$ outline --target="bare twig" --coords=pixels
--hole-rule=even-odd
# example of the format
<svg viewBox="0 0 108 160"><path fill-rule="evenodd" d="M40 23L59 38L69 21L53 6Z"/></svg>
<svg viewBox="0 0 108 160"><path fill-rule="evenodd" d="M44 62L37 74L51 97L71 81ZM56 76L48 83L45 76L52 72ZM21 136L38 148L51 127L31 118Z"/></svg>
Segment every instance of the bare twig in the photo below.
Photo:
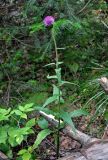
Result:
<svg viewBox="0 0 108 160"><path fill-rule="evenodd" d="M108 25L103 21L101 21L104 26L108 29Z"/></svg>
<svg viewBox="0 0 108 160"><path fill-rule="evenodd" d="M84 11L89 4L92 0L89 0L85 5L77 14L79 14Z"/></svg>

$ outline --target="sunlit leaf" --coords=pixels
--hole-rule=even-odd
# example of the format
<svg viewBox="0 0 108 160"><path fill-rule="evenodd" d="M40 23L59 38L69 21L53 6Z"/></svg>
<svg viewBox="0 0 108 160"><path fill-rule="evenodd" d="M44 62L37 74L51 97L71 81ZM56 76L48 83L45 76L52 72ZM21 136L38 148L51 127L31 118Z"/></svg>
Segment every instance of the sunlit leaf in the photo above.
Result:
<svg viewBox="0 0 108 160"><path fill-rule="evenodd" d="M27 152L23 154L22 157L23 160L30 160L31 156L32 155L28 152Z"/></svg>
<svg viewBox="0 0 108 160"><path fill-rule="evenodd" d="M30 120L26 123L26 126L31 128L32 127L34 126L36 122L35 123L35 118L34 118Z"/></svg>

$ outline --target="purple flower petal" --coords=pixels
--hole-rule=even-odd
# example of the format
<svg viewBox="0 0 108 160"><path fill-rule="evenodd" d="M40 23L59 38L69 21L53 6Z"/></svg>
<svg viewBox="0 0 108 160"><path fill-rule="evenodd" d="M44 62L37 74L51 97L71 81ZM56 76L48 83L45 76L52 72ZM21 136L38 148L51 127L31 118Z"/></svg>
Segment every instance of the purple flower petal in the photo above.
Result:
<svg viewBox="0 0 108 160"><path fill-rule="evenodd" d="M43 21L45 25L45 26L49 26L53 24L55 20L53 16L46 16Z"/></svg>

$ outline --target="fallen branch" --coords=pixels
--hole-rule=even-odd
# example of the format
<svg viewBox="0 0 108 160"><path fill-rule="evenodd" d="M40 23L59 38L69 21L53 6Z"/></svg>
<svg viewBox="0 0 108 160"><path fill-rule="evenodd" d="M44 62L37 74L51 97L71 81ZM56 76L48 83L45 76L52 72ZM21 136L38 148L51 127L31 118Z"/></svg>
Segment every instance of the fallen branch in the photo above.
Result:
<svg viewBox="0 0 108 160"><path fill-rule="evenodd" d="M74 132L71 127L72 126L67 125L69 126L66 126L63 130L62 128L62 132L69 136L70 137L74 139L83 145L86 145L98 139L95 138L92 138L88 135L84 133L83 133L80 131L76 129L76 130L75 134ZM49 115L41 111L39 111L39 114L45 118L48 122L54 126L57 126L58 124L58 120L57 120L53 117L55 116Z"/></svg>
<svg viewBox="0 0 108 160"><path fill-rule="evenodd" d="M107 95L108 93L108 79L105 77L101 77L103 78L99 79L99 82L101 86Z"/></svg>
<svg viewBox="0 0 108 160"><path fill-rule="evenodd" d="M9 160L7 156L3 153L0 151L0 160Z"/></svg>
<svg viewBox="0 0 108 160"><path fill-rule="evenodd" d="M76 152L71 154L70 156L59 159L62 160L100 160L98 159L104 160L108 160L108 140L103 140L95 138L92 138L88 135L76 129L76 133L73 132L71 127L69 125L67 126L63 129L62 128L62 132L69 136L69 137L73 138L77 141L81 143L83 146L81 150L79 151L81 152ZM58 121L51 115L47 115L47 114L41 111L38 113L45 118L48 122L55 126L58 125Z"/></svg>
<svg viewBox="0 0 108 160"><path fill-rule="evenodd" d="M61 160L108 160L108 140L102 141L104 140L99 140L97 141L96 141L92 143L91 143L87 146L82 148L80 151L81 152L74 152L70 155L66 157L58 159Z"/></svg>
<svg viewBox="0 0 108 160"><path fill-rule="evenodd" d="M101 77L103 78L99 79L100 84L103 89L107 95L108 93L108 79L105 77ZM108 124L105 129L104 134L103 133L102 139L108 139Z"/></svg>

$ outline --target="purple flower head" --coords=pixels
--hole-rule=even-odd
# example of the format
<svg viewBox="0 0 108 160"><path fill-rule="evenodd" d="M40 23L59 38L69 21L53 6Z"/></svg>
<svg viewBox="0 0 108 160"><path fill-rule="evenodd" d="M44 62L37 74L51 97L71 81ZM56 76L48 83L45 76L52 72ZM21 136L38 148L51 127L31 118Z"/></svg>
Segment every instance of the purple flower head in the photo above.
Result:
<svg viewBox="0 0 108 160"><path fill-rule="evenodd" d="M47 26L51 26L53 24L55 20L53 16L46 16L43 21L46 27Z"/></svg>

